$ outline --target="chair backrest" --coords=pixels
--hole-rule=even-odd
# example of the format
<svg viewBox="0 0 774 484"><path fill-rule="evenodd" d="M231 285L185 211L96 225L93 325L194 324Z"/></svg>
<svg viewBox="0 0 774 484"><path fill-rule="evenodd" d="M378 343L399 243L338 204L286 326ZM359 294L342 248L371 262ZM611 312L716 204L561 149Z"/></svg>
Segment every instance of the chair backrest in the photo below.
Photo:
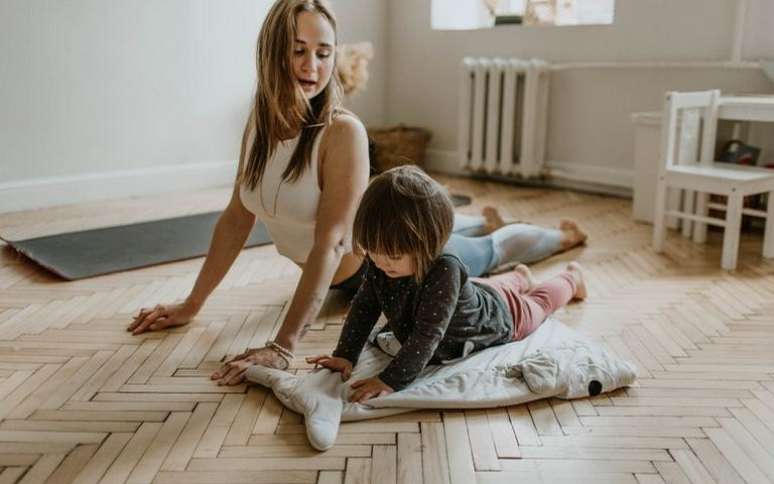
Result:
<svg viewBox="0 0 774 484"><path fill-rule="evenodd" d="M716 90L695 92L667 92L662 121L662 170L683 163L692 163L699 162L703 164L713 163L717 125L717 120L720 91Z"/></svg>

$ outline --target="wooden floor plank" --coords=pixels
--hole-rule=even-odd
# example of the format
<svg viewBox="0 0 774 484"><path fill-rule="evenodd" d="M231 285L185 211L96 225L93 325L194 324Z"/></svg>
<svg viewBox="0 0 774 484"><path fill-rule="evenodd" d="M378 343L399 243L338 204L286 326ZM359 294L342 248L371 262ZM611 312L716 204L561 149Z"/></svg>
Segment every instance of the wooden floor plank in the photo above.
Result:
<svg viewBox="0 0 774 484"><path fill-rule="evenodd" d="M397 448L394 446L374 446L373 450L371 466L371 474L369 482L374 483L397 484Z"/></svg>
<svg viewBox="0 0 774 484"><path fill-rule="evenodd" d="M465 415L462 411L444 412L444 425L446 441L446 446L448 453L450 473L449 477L452 484L463 484L475 481L475 471L473 453L471 446L472 442L469 438ZM411 471L405 470L403 482L416 482L407 478Z"/></svg>
<svg viewBox="0 0 774 484"><path fill-rule="evenodd" d="M217 403L200 403L197 406L165 460L161 468L170 471L184 471L188 463L192 457L217 408Z"/></svg>
<svg viewBox="0 0 774 484"><path fill-rule="evenodd" d="M490 409L486 411L492 436L495 446L498 458L520 458L521 454L519 450L518 443L506 410L501 408L496 409Z"/></svg>
<svg viewBox="0 0 774 484"><path fill-rule="evenodd" d="M718 449L710 439L693 439L685 439L693 451L716 482L720 483L739 484L745 482L726 458Z"/></svg>
<svg viewBox="0 0 774 484"><path fill-rule="evenodd" d="M103 475L133 436L133 434L127 433L114 433L102 444L94 456L76 477L73 484L86 484L99 482Z"/></svg>
<svg viewBox="0 0 774 484"><path fill-rule="evenodd" d="M397 453L398 457L397 470L397 480L399 484L424 484L424 479L423 474L422 443L418 434L414 433L399 433L397 436ZM457 426L458 432L464 423L461 415L457 417ZM469 457L471 464L472 469L472 457Z"/></svg>
<svg viewBox="0 0 774 484"><path fill-rule="evenodd" d="M422 452L422 472L424 484L450 484L447 448L443 433L443 425L436 423L421 423L421 430Z"/></svg>
<svg viewBox="0 0 774 484"><path fill-rule="evenodd" d="M96 443L89 445L80 445L70 452L67 456L56 469L47 481L52 484L59 483L69 483L74 481L76 477L90 461L97 451L99 447Z"/></svg>
<svg viewBox="0 0 774 484"><path fill-rule="evenodd" d="M742 424L739 420L730 418L722 418L718 420L722 427L743 450L748 457L770 480L774 481L774 455L769 451L772 450L764 447L756 439Z"/></svg>
<svg viewBox="0 0 774 484"><path fill-rule="evenodd" d="M526 405L517 405L519 406L508 407L508 413L519 445L540 445L541 443L531 415Z"/></svg>
<svg viewBox="0 0 774 484"><path fill-rule="evenodd" d="M313 471L262 471L258 472L252 471L185 471L177 472L161 471L155 479L153 484L177 484L181 483L196 484L311 484L317 482L317 472ZM325 480L320 482L332 483L336 481Z"/></svg>
<svg viewBox="0 0 774 484"><path fill-rule="evenodd" d="M127 483L138 484L140 483L151 482L160 469L167 455L180 434L192 413L184 412L172 412L170 416L162 426L135 467L127 479Z"/></svg>
<svg viewBox="0 0 774 484"><path fill-rule="evenodd" d="M20 477L27 472L28 468L26 467L7 467L0 472L0 484L12 484L17 483Z"/></svg>
<svg viewBox="0 0 774 484"><path fill-rule="evenodd" d="M49 478L65 457L65 454L47 454L42 457L25 473L24 477L20 482L20 484L41 484L48 481Z"/></svg>
<svg viewBox="0 0 774 484"><path fill-rule="evenodd" d="M493 437L490 427L486 410L470 410L464 412L467 427L467 431L470 442L470 447L472 451L474 466L477 471L499 471L500 467Z"/></svg>
<svg viewBox="0 0 774 484"><path fill-rule="evenodd" d="M147 422L142 424L136 433L131 438L114 461L109 466L102 482L125 482L128 477L147 449L159 431L162 425L155 422Z"/></svg>
<svg viewBox="0 0 774 484"><path fill-rule="evenodd" d="M232 424L244 397L243 395L227 395L218 407L217 411L212 418L203 436L199 442L194 453L194 457L216 457L219 450Z"/></svg>
<svg viewBox="0 0 774 484"><path fill-rule="evenodd" d="M688 479L693 484L709 483L713 481L713 478L698 458L692 451L684 449L672 449L669 451L679 465L683 473Z"/></svg>
<svg viewBox="0 0 774 484"><path fill-rule="evenodd" d="M764 483L769 481L764 474L746 454L744 450L724 429L708 428L705 431L714 444L732 465L747 483Z"/></svg>

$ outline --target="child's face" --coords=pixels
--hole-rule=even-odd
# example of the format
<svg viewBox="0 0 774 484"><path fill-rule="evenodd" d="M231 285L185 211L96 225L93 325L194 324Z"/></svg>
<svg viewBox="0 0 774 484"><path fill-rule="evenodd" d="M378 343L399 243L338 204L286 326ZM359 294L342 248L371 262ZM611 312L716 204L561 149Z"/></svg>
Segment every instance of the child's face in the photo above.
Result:
<svg viewBox="0 0 774 484"><path fill-rule="evenodd" d="M384 272L388 277L395 278L410 276L414 274L416 269L414 258L411 256L406 254L396 257L386 255L378 254L371 252L368 255L377 267Z"/></svg>

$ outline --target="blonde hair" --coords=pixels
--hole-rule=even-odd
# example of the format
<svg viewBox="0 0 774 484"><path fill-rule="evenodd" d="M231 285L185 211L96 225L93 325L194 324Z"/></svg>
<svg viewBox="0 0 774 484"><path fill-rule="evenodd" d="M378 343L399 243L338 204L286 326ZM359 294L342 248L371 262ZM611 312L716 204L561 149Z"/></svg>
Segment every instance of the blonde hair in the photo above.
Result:
<svg viewBox="0 0 774 484"><path fill-rule="evenodd" d="M353 241L360 250L396 257L403 255L413 256L416 267L415 280L420 283L433 263L440 255L452 232L454 217L452 202L441 185L415 166L402 166L386 171L372 179L362 199L354 220Z"/></svg>
<svg viewBox="0 0 774 484"><path fill-rule="evenodd" d="M320 93L308 100L293 74L292 57L297 31L297 16L304 11L318 13L328 21L336 36L336 23L334 15L325 0L276 0L269 12L260 31L257 49L258 84L254 104L255 129L256 133L245 168L240 177L240 182L254 189L260 183L267 163L284 135L301 131L299 141L288 165L281 178L290 182L297 180L310 165L314 140L324 125L328 124L341 104L341 87L336 73L334 48L334 64L330 81Z"/></svg>

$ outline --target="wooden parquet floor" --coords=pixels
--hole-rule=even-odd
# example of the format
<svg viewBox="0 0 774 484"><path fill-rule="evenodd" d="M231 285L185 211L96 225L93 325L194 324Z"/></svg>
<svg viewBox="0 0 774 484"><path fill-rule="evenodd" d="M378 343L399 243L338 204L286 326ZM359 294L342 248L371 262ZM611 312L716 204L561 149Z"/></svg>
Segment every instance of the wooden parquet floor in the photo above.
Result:
<svg viewBox="0 0 774 484"><path fill-rule="evenodd" d="M59 281L4 247L0 247L0 483L70 482L245 483L455 483L774 483L774 262L760 259L761 237L744 236L739 271L730 274L719 269L720 237L713 233L707 246L698 246L671 232L665 256L650 250L650 226L631 222L629 200L560 191L532 189L458 179L444 179L454 191L473 195L476 204L462 211L475 212L484 204L496 204L511 218L554 226L562 217L577 220L590 236L589 245L533 266L538 278L558 272L572 258L586 266L591 297L558 313L562 321L605 343L612 351L638 364L640 378L635 386L591 399L572 401L552 400L484 411L423 411L380 420L343 424L335 448L320 454L308 447L301 417L288 411L263 389L251 386L217 387L207 378L223 357L265 342L281 319L300 272L270 246L245 251L193 324L176 330L134 337L123 330L138 308L183 297L191 287L202 260L192 260L70 283ZM179 194L0 215L0 232L7 237L28 237L219 209L225 205L229 190L212 190L193 194ZM340 330L343 304L332 299L300 347L300 356L331 350ZM295 371L309 371L301 357L293 366Z"/></svg>

